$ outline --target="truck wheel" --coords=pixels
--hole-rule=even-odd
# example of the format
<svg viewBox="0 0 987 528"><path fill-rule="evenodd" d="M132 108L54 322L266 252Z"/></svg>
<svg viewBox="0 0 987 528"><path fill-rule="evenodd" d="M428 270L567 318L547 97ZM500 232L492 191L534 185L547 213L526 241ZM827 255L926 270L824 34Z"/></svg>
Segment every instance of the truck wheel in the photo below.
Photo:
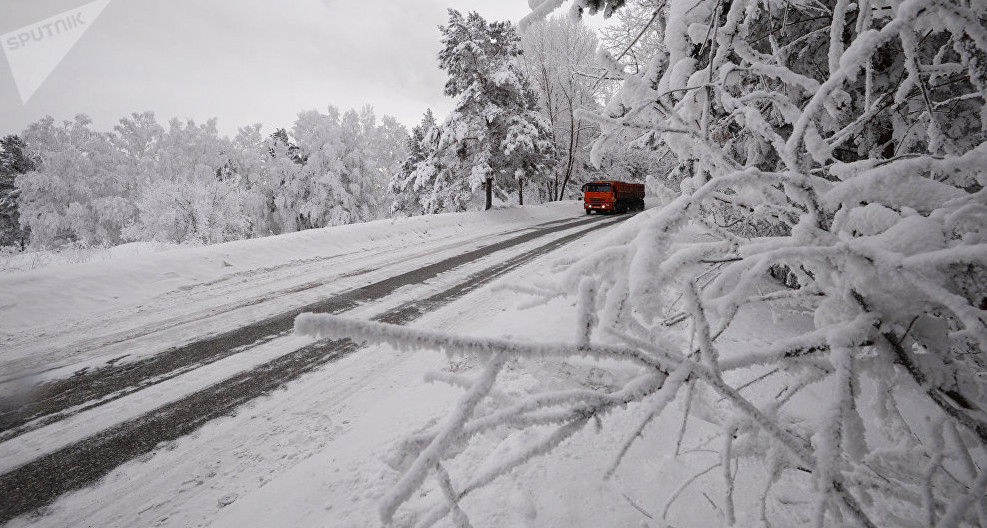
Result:
<svg viewBox="0 0 987 528"><path fill-rule="evenodd" d="M592 211L589 209L585 209L585 213L586 215L590 215Z"/></svg>

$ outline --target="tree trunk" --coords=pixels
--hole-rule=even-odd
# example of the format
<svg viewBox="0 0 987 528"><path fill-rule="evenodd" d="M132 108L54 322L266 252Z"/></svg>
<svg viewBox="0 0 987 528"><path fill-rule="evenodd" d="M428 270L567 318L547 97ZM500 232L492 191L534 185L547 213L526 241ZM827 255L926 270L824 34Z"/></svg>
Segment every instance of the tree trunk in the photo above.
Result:
<svg viewBox="0 0 987 528"><path fill-rule="evenodd" d="M486 178L485 195L485 210L488 210L492 208L492 186L493 178Z"/></svg>
<svg viewBox="0 0 987 528"><path fill-rule="evenodd" d="M581 131L577 126L574 126L575 132L574 137L570 142L570 146L567 161L567 165L565 175L560 189L558 193L558 200L562 199L568 182L572 174L575 158L575 149L578 144L579 135Z"/></svg>
<svg viewBox="0 0 987 528"><path fill-rule="evenodd" d="M523 198L523 181L522 177L517 179L518 184L519 196L519 205L522 206L524 205Z"/></svg>

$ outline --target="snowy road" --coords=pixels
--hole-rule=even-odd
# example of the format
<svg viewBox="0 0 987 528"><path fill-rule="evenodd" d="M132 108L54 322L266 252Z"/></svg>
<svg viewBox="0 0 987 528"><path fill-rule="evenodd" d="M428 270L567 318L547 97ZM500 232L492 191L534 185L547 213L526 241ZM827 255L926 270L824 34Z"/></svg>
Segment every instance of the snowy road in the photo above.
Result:
<svg viewBox="0 0 987 528"><path fill-rule="evenodd" d="M123 305L106 318L80 318L71 326L91 331L73 341L71 333L49 329L59 350L45 352L57 365L32 378L22 371L6 377L3 405L0 409L0 486L5 498L0 507L0 523L44 507L65 492L88 485L123 464L190 434L217 417L234 414L244 405L361 348L350 341L312 342L289 334L294 316L302 312L344 313L399 324L409 323L572 241L627 218L576 218L568 214L547 221L515 220L515 228L484 233L471 230L422 238L422 243L387 249L388 245L318 257L290 259L282 265L266 266L177 288L141 305L156 315L142 315ZM6 340L27 350L31 341L13 332ZM22 390L26 379L36 381L30 392Z"/></svg>

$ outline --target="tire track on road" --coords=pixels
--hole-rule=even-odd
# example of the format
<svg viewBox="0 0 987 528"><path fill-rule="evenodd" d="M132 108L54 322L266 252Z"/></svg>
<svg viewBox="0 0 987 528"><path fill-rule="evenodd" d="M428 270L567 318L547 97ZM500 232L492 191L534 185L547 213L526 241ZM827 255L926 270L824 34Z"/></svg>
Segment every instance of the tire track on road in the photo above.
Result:
<svg viewBox="0 0 987 528"><path fill-rule="evenodd" d="M105 314L101 318L99 325L116 324L124 318L132 318L134 311L166 311L173 309L166 303L187 302L187 298L221 298L230 293L226 288L238 288L237 294L245 288L260 291L259 295L238 298L234 301L210 305L205 309L194 311L179 310L165 318L152 321L135 328L126 328L96 335L87 339L74 340L54 348L60 351L71 350L71 354L81 354L125 344L129 342L222 317L238 310L265 304L273 297L311 291L326 285L325 266L339 266L338 260L348 264L357 254L365 263L369 252L362 250L332 255L311 257L237 272L192 286L184 286L156 297L152 302ZM495 233L487 233L470 242L477 245L534 229L570 222L573 218L565 218ZM65 369L66 365L57 363L32 372L0 372L0 386L20 383L48 372ZM335 279L351 278L381 270L402 260L423 259L427 254L418 252L409 255L335 275ZM89 321L90 326L76 322L44 336L46 342L64 341L67 335L101 331ZM442 243L432 248L436 253L448 251L462 245L462 239L451 242L445 241L449 236L438 237ZM302 282L285 281L283 271L289 271L293 275L310 276L321 270L322 277ZM382 247L370 248L369 255L376 257L390 253ZM23 346L24 335L16 338L11 346ZM110 363L125 359L129 354L120 353ZM2 431L2 402L0 398L0 431ZM401 246L402 251L415 245ZM31 341L38 341L37 336L31 336ZM269 313L260 319L275 315ZM285 282L291 282L286 286L280 286ZM165 307L156 306L165 302Z"/></svg>
<svg viewBox="0 0 987 528"><path fill-rule="evenodd" d="M101 368L81 371L73 376L36 385L26 394L0 400L0 443L67 417L96 407L263 343L291 331L294 319L299 313L308 312L339 314L363 303L381 299L400 287L426 281L442 273L504 249L563 230L584 224L591 220L562 219L536 225L526 233L472 250L374 283L337 294L328 299L307 305L256 323L167 350L140 360L118 364L109 364Z"/></svg>
<svg viewBox="0 0 987 528"><path fill-rule="evenodd" d="M136 419L120 424L77 443L63 448L0 476L0 490L4 499L0 504L0 523L42 508L64 493L95 482L123 463L151 452L158 446L191 433L209 421L234 412L240 405L270 392L326 364L359 350L363 346L348 339L316 342L193 394L183 399L161 407ZM380 321L405 324L428 312L451 302L503 275L549 252L597 230L611 226L628 217L612 221L602 222L534 248L520 255L470 275L466 280L420 302L405 303L374 318Z"/></svg>

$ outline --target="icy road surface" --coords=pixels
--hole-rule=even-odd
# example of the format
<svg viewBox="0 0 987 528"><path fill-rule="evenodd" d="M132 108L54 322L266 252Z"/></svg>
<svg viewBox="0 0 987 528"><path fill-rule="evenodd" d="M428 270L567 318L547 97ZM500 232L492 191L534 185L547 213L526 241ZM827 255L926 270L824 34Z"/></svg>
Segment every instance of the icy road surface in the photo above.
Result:
<svg viewBox="0 0 987 528"><path fill-rule="evenodd" d="M545 206L387 221L162 253L115 261L8 274L0 278L4 301L0 306L0 478L0 522L60 526L205 525L222 509L309 457L360 423L365 411L409 385L420 385L424 372L442 368L445 359L435 355L398 353L382 347L366 348L348 341L313 342L290 334L294 315L311 310L446 330L483 329L487 315L514 307L513 294L490 286L519 279L544 257L585 247L587 236L631 217L583 217L578 202ZM396 415L385 430L401 429L402 417ZM417 398L426 407L444 399ZM409 421L420 412L403 412Z"/></svg>

